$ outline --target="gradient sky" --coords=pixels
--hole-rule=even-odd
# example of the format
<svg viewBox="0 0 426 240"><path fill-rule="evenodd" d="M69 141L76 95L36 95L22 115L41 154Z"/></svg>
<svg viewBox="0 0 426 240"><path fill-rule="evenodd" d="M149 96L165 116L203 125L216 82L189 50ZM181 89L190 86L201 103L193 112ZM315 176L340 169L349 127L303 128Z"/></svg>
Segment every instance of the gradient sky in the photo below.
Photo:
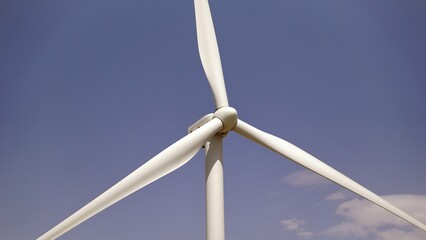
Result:
<svg viewBox="0 0 426 240"><path fill-rule="evenodd" d="M0 190L0 239L35 239L101 193L172 143L186 135L187 128L205 114L214 111L213 99L197 53L193 1L150 0L140 1L25 1L7 0L0 3ZM426 222L426 0L340 1L216 0L210 2L220 49L230 104L237 109L241 119L257 127L294 143L360 183ZM227 239L316 239L425 239L426 235L324 180L315 177L301 167L231 132L224 141L226 232ZM119 202L64 235L61 239L204 239L204 160L202 150L187 165Z"/></svg>

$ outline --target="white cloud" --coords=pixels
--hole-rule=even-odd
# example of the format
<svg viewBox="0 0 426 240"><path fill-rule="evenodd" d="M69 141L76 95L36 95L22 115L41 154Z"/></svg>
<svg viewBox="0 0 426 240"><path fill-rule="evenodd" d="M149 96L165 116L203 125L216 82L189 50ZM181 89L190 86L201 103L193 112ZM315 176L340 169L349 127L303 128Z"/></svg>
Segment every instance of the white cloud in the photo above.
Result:
<svg viewBox="0 0 426 240"><path fill-rule="evenodd" d="M284 229L288 231L295 232L297 236L298 236L301 238L306 238L304 239L310 238L314 235L313 233L307 230L303 227L302 226L306 225L306 221L297 219L295 218L291 218L293 219L284 219L280 222Z"/></svg>
<svg viewBox="0 0 426 240"><path fill-rule="evenodd" d="M315 187L329 185L330 181L317 174L312 172L309 170L302 170L300 171L294 172L289 175L285 177L284 182L285 182L293 186L302 187Z"/></svg>
<svg viewBox="0 0 426 240"><path fill-rule="evenodd" d="M293 219L285 219L281 220L281 225L287 230L296 230L301 228L301 226L306 224L306 221L297 219L295 218L291 218Z"/></svg>
<svg viewBox="0 0 426 240"><path fill-rule="evenodd" d="M397 229L388 229L390 230L385 230L377 232L376 234L377 240L396 240L394 239L403 240L424 240L425 238L425 233L420 230L408 231L401 230Z"/></svg>
<svg viewBox="0 0 426 240"><path fill-rule="evenodd" d="M426 233L414 227L409 223L399 218L366 200L352 199L352 200L344 202L338 206L336 213L344 217L344 221L323 231L321 235L337 238L339 239L353 237L382 240L399 239L415 240L420 239L426 239ZM388 195L382 197L402 209L422 222L426 222L426 195Z"/></svg>
<svg viewBox="0 0 426 240"><path fill-rule="evenodd" d="M315 234L303 228L307 221L300 220L295 218L282 220L281 224L286 231L294 232L299 238L310 238L316 235L320 235L327 238L344 239L352 238L356 239L383 240L417 240L426 239L426 233L404 220L368 201L363 199L353 198L356 195L345 189L340 190L324 197L325 201L343 201L336 210L336 214L343 218L341 222L324 230L318 234ZM418 195L400 194L394 195L381 196L386 200L403 210L421 222L426 223L426 195ZM322 187L328 185L330 181L308 170L303 170L292 173L284 178L284 182L290 185L298 187Z"/></svg>
<svg viewBox="0 0 426 240"><path fill-rule="evenodd" d="M324 199L328 201L340 201L345 200L349 198L354 196L354 194L344 189L342 189L334 193L327 195Z"/></svg>

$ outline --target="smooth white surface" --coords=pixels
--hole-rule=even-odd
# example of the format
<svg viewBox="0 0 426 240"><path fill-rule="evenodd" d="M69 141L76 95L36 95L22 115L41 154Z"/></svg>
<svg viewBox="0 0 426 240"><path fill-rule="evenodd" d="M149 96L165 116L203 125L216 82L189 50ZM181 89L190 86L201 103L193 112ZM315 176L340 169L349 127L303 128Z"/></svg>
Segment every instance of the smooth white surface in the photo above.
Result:
<svg viewBox="0 0 426 240"><path fill-rule="evenodd" d="M388 202L382 198L354 181L316 158L298 147L284 140L260 130L238 119L238 121L234 131L245 137L278 153L324 177L359 195L383 208L418 227L426 232L426 226L422 223Z"/></svg>
<svg viewBox="0 0 426 240"><path fill-rule="evenodd" d="M216 108L217 109L221 107L228 106L228 102L224 80L219 51L209 5L207 0L194 0L198 47L200 56L203 67L212 90L215 102Z"/></svg>
<svg viewBox="0 0 426 240"><path fill-rule="evenodd" d="M236 124L238 119L238 115L236 110L234 108L230 107L222 107L215 111L214 116L220 119L224 125L222 130L219 132L224 133L226 133L230 131L234 128Z"/></svg>
<svg viewBox="0 0 426 240"><path fill-rule="evenodd" d="M213 119L214 115L213 113L210 113L204 116L200 119L198 120L188 128L188 133L190 133L196 130Z"/></svg>
<svg viewBox="0 0 426 240"><path fill-rule="evenodd" d="M189 134L167 148L137 169L112 187L66 219L37 239L42 240L55 239L84 221L113 204L141 188L173 171L180 167L191 159L203 145L203 144L222 128L222 122L218 119L213 119L197 130Z"/></svg>
<svg viewBox="0 0 426 240"><path fill-rule="evenodd" d="M205 144L206 156L205 166L206 186L206 240L225 240L224 208L224 193L223 170L223 138L221 134L216 134Z"/></svg>

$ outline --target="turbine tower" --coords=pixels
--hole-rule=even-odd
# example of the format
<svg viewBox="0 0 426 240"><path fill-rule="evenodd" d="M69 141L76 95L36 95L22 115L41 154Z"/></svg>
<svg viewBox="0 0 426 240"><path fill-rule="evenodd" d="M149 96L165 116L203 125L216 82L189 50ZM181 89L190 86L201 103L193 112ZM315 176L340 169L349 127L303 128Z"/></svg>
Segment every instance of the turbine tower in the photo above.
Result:
<svg viewBox="0 0 426 240"><path fill-rule="evenodd" d="M253 127L239 118L235 109L229 106L222 69L219 52L208 0L194 0L198 46L201 61L212 91L216 108L215 112L208 114L189 127L189 134L177 141L141 166L89 203L38 238L40 240L55 239L101 211L136 191L181 167L186 163L204 146L206 154L206 177L205 181L206 193L206 240L225 240L223 182L222 147L222 140L229 132L233 131L281 155L318 174L355 193L425 231L426 226L419 221L374 193L298 147L280 138Z"/></svg>

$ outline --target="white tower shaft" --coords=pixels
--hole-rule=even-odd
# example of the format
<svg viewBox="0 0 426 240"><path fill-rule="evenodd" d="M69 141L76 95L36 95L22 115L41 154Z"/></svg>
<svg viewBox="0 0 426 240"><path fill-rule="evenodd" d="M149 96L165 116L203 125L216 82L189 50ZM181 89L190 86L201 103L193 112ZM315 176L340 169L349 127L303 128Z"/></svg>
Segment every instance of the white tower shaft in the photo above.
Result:
<svg viewBox="0 0 426 240"><path fill-rule="evenodd" d="M206 158L205 164L206 188L206 240L225 240L224 208L224 193L223 170L223 152L222 148L223 144L223 136L220 134L216 134L205 144Z"/></svg>

